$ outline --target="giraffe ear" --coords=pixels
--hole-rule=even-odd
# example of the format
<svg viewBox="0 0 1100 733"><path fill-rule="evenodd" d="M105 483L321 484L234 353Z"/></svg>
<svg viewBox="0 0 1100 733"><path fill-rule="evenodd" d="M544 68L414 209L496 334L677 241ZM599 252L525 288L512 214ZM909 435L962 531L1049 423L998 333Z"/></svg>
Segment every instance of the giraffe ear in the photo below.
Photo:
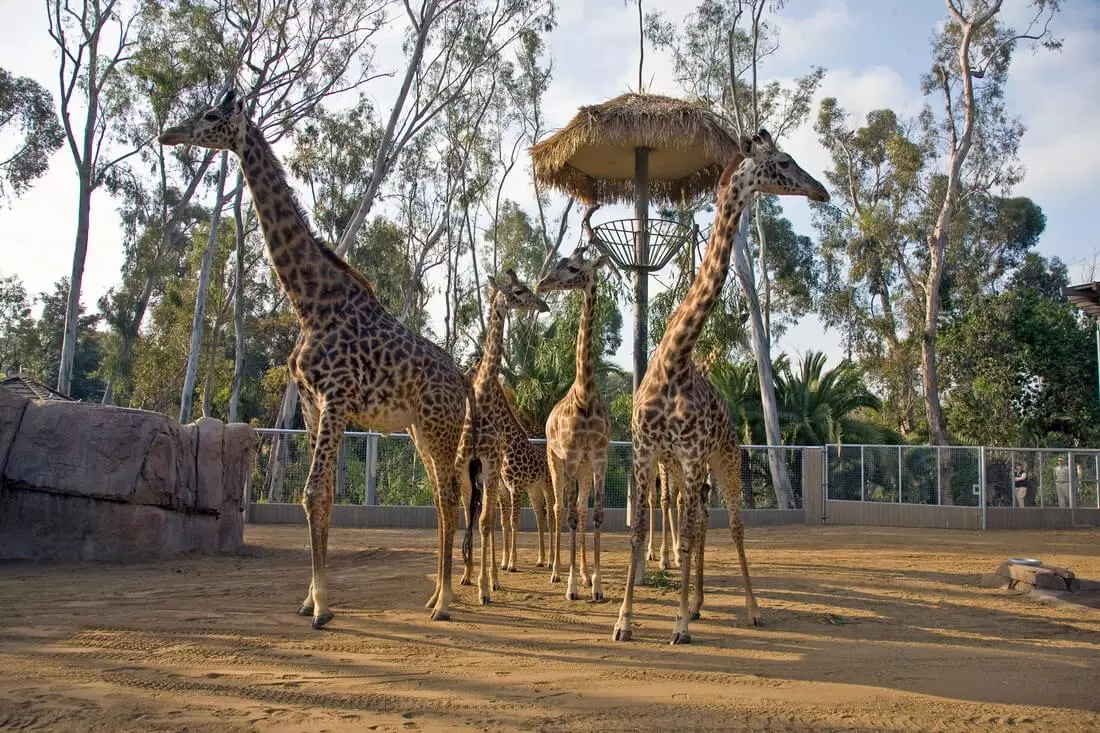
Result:
<svg viewBox="0 0 1100 733"><path fill-rule="evenodd" d="M497 282L492 275L488 275L487 280L490 286L494 289L499 290L501 286Z"/></svg>
<svg viewBox="0 0 1100 733"><path fill-rule="evenodd" d="M224 113L231 113L234 109L237 103L236 90L233 88L229 88L218 103L218 108Z"/></svg>
<svg viewBox="0 0 1100 733"><path fill-rule="evenodd" d="M765 146L774 148L775 144L769 132L765 129L761 128L758 132L757 137Z"/></svg>
<svg viewBox="0 0 1100 733"><path fill-rule="evenodd" d="M507 277L514 283L518 283L519 279L514 270L508 267L504 272Z"/></svg>
<svg viewBox="0 0 1100 733"><path fill-rule="evenodd" d="M739 145L739 149L742 155L747 158L752 158L753 141L745 136L740 136L738 141Z"/></svg>

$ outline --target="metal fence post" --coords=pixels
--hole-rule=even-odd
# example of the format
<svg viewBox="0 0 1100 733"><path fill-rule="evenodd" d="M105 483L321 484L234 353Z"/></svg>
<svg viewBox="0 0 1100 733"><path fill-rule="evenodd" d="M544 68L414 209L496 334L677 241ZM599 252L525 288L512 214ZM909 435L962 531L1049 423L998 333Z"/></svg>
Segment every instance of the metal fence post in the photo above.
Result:
<svg viewBox="0 0 1100 733"><path fill-rule="evenodd" d="M1044 459L1044 452L1040 451L1037 454L1037 462L1039 479L1037 488L1038 498L1038 506L1043 509L1044 503L1043 493Z"/></svg>
<svg viewBox="0 0 1100 733"><path fill-rule="evenodd" d="M860 444L860 500L861 502L865 501L865 489L866 485L865 470L866 465L865 458L865 446Z"/></svg>
<svg viewBox="0 0 1100 733"><path fill-rule="evenodd" d="M986 483L986 449L984 445L979 448L979 471L981 518L981 530L987 530L987 506Z"/></svg>
<svg viewBox="0 0 1100 733"><path fill-rule="evenodd" d="M364 505L377 505L377 479L378 457L378 434L371 433L366 437L365 460L365 480Z"/></svg>
<svg viewBox="0 0 1100 733"><path fill-rule="evenodd" d="M942 475L943 471L942 454L942 446L936 446L936 505L942 505Z"/></svg>
<svg viewBox="0 0 1100 733"><path fill-rule="evenodd" d="M903 503L902 492L902 473L903 469L902 458L902 446L898 445L898 490L899 504Z"/></svg>

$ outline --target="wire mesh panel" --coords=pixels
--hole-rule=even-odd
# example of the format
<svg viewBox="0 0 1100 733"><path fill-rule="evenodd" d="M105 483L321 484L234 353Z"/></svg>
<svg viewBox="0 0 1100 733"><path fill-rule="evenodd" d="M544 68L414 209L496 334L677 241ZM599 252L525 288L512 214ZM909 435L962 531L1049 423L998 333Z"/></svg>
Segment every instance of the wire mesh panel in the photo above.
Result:
<svg viewBox="0 0 1100 733"><path fill-rule="evenodd" d="M424 466L407 434L380 435L373 433L347 432L342 440L335 478L335 502L345 504L373 504L395 506L431 506L433 502L431 485ZM303 488L309 470L310 449L306 431L259 429L250 486L250 501L261 503L293 503L301 501ZM742 446L743 508L774 508L777 504L768 461L768 450L762 446ZM630 442L614 441L610 445L609 462L605 480L605 508L626 509L628 487L632 473L632 448ZM798 447L780 447L772 450L781 451L791 480L796 506L802 506L802 449ZM711 506L724 506L721 491L711 493ZM524 493L520 502L528 507L529 498ZM532 439L535 444L545 445L545 439ZM589 506L594 503L594 491L589 498Z"/></svg>
<svg viewBox="0 0 1100 733"><path fill-rule="evenodd" d="M834 500L867 501L912 504L978 506L980 501L980 448L889 445L828 445L826 449L826 471L827 498Z"/></svg>

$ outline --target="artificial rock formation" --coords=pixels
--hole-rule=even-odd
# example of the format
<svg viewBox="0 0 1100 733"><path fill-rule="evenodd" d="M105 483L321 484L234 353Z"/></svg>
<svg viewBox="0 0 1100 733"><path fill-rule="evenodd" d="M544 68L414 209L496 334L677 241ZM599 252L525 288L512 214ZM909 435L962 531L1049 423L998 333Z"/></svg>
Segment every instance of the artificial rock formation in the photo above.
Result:
<svg viewBox="0 0 1100 733"><path fill-rule="evenodd" d="M252 428L245 424L228 424L207 417L184 427L161 413L76 402L54 401L28 401L0 387L0 559L103 560L149 559L184 552L232 552L243 542L243 501L252 461L254 440Z"/></svg>

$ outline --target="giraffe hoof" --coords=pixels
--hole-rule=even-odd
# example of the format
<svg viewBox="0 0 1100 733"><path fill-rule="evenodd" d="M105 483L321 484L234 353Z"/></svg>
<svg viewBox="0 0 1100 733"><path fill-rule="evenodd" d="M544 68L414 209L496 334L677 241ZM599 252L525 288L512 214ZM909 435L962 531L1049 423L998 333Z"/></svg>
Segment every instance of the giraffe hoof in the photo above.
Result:
<svg viewBox="0 0 1100 733"><path fill-rule="evenodd" d="M620 642L627 642L632 640L632 634L631 629L623 627L617 625L614 630L613 637L613 641Z"/></svg>
<svg viewBox="0 0 1100 733"><path fill-rule="evenodd" d="M689 634L685 632L675 632L672 637L669 645L691 644L691 638Z"/></svg>
<svg viewBox="0 0 1100 733"><path fill-rule="evenodd" d="M517 572L517 568L514 566L509 566L506 571L513 573Z"/></svg>
<svg viewBox="0 0 1100 733"><path fill-rule="evenodd" d="M479 601L481 605L486 605L490 604L491 600L490 595L481 595Z"/></svg>
<svg viewBox="0 0 1100 733"><path fill-rule="evenodd" d="M750 625L758 627L762 625L760 619L756 616L752 616L750 619Z"/></svg>
<svg viewBox="0 0 1100 733"><path fill-rule="evenodd" d="M604 600L604 596L602 592L598 591L594 591L592 595L592 602L601 602Z"/></svg>
<svg viewBox="0 0 1100 733"><path fill-rule="evenodd" d="M445 611L437 610L433 610L430 615L430 620L432 621L443 622L450 621L451 617L449 613Z"/></svg>
<svg viewBox="0 0 1100 733"><path fill-rule="evenodd" d="M692 611L689 616L689 620L698 620L702 617L700 611Z"/></svg>
<svg viewBox="0 0 1100 733"><path fill-rule="evenodd" d="M297 611L297 615L304 617L313 617L313 607L306 605L301 605Z"/></svg>
<svg viewBox="0 0 1100 733"><path fill-rule="evenodd" d="M659 565L659 569L663 571L668 571L670 568L670 562L666 559L662 559Z"/></svg>
<svg viewBox="0 0 1100 733"><path fill-rule="evenodd" d="M545 563L540 560L536 562L535 566L541 568L545 566Z"/></svg>
<svg viewBox="0 0 1100 733"><path fill-rule="evenodd" d="M459 585L464 586L468 586L473 584L470 578L464 575L459 581Z"/></svg>
<svg viewBox="0 0 1100 733"><path fill-rule="evenodd" d="M579 596L574 592L567 592L566 595L566 599L570 601L575 601L579 600Z"/></svg>
<svg viewBox="0 0 1100 733"><path fill-rule="evenodd" d="M323 614L319 615L313 617L312 626L312 630L319 630L334 618L334 614L330 611Z"/></svg>

